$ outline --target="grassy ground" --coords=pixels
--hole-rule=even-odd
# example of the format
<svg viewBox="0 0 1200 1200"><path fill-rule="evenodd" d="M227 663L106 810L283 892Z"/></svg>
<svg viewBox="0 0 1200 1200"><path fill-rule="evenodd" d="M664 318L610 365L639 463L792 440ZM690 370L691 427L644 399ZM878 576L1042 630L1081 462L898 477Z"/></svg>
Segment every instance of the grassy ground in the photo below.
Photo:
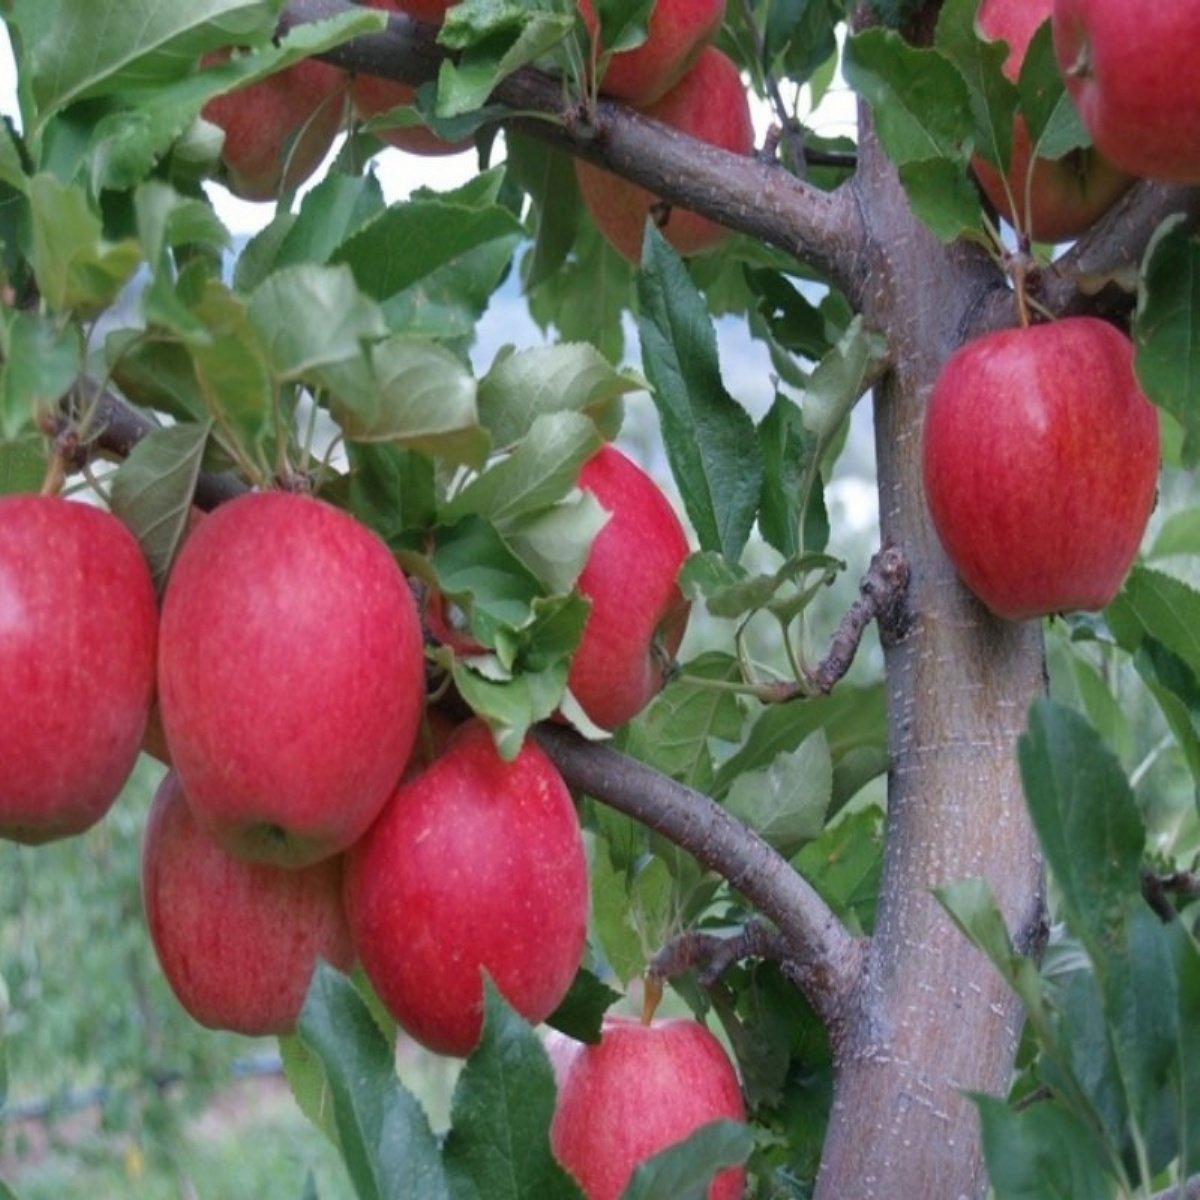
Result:
<svg viewBox="0 0 1200 1200"><path fill-rule="evenodd" d="M191 1123L171 1159L148 1153L125 1138L111 1138L82 1120L60 1130L51 1142L38 1127L8 1133L13 1152L0 1159L0 1176L21 1200L310 1200L314 1193L304 1191L311 1174L318 1200L352 1200L353 1192L336 1151L300 1114L283 1081L257 1080L235 1084L199 1118Z"/></svg>

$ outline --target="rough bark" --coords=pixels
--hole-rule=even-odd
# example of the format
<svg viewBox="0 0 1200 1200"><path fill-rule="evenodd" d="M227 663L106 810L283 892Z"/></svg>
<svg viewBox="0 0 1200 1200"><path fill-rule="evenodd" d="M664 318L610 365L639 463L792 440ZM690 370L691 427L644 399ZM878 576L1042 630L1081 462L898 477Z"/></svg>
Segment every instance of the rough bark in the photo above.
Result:
<svg viewBox="0 0 1200 1200"><path fill-rule="evenodd" d="M1014 931L1033 931L1040 923L1041 870L1019 783L1015 747L1029 704L1044 686L1040 627L994 620L960 585L931 528L922 494L920 448L924 402L946 356L961 340L973 311L995 283L995 267L969 246L943 247L913 219L894 171L866 129L856 186L868 235L870 272L860 293L869 322L888 332L895 367L875 393L877 463L883 537L903 550L910 564L909 608L913 623L904 639L885 650L891 759L885 868L877 923L839 1062L834 1106L817 1193L820 1200L889 1196L951 1198L982 1195L986 1188L974 1110L963 1091L1006 1092L1021 1021L1019 1006L995 973L950 922L930 892L941 884L977 874L989 879Z"/></svg>

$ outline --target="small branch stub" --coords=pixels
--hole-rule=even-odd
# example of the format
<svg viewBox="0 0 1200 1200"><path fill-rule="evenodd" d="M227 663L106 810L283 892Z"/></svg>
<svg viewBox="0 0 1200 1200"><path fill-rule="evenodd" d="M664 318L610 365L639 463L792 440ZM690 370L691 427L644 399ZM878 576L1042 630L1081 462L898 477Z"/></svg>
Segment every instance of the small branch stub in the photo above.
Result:
<svg viewBox="0 0 1200 1200"><path fill-rule="evenodd" d="M825 657L808 675L809 686L816 694L827 694L850 669L866 629L872 621L878 621L881 639L886 647L903 639L912 622L906 606L909 574L908 560L897 546L886 545L875 554L861 583L859 596L841 622Z"/></svg>

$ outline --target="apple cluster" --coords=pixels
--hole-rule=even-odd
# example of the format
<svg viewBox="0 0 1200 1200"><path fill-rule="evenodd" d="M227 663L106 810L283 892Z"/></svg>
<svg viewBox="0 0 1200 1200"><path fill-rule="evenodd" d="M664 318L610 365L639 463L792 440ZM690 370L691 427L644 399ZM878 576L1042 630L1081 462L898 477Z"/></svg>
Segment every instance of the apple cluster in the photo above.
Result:
<svg viewBox="0 0 1200 1200"><path fill-rule="evenodd" d="M484 970L510 1004L533 1024L560 1005L578 970L586 942L589 892L586 854L574 802L556 767L531 738L506 762L482 720L451 725L435 711L425 715L425 638L412 589L386 545L351 515L307 494L249 492L192 521L159 603L142 551L124 525L99 507L52 496L0 497L0 675L19 697L0 728L0 836L32 844L81 832L103 817L119 793L152 729L160 724L170 768L160 784L143 834L142 877L145 918L163 972L182 1006L203 1025L258 1036L292 1032L318 957L347 972L359 964L382 1001L409 1035L440 1054L467 1055L481 1036ZM675 581L688 544L674 510L647 474L607 445L584 464L577 481L609 515L589 550L577 587L592 602L568 683L591 720L611 728L628 721L659 691L683 633L689 609ZM698 1024L611 1027L597 1047L576 1046L578 1082L564 1089L561 1156L594 1196L615 1195L606 1181L707 1119L743 1115L735 1072L719 1046ZM667 1077L697 1079L671 1121L646 1120L640 1139L596 1154L580 1150L571 1094L613 1092L612 1104L629 1102L625 1076L639 1063ZM741 1195L722 1183L713 1196Z"/></svg>
<svg viewBox="0 0 1200 1200"><path fill-rule="evenodd" d="M267 200L304 182L320 165L343 123L347 98L359 119L366 120L416 100L413 86L368 76L350 76L315 60L304 60L266 79L209 101L201 115L224 131L222 157L226 183L244 199ZM735 64L711 45L723 19L725 0L657 0L648 23L648 37L639 47L611 54L600 80L601 90L655 120L712 145L743 156L753 152L754 135L747 95ZM646 189L579 159L576 168L582 200L604 237L631 263L639 262L645 219L659 208L658 198ZM720 244L729 234L719 225L684 209L668 213L660 224L665 237L681 254L692 255ZM469 148L471 141L447 142L420 124L380 129L379 137L400 149L420 155L453 154ZM364 0L369 5L438 25L453 0ZM590 0L579 0L579 11L599 53L599 23Z"/></svg>
<svg viewBox="0 0 1200 1200"><path fill-rule="evenodd" d="M1191 57L1200 32L1200 11L1194 3L1163 3L1145 7L1120 0L981 0L976 19L982 35L1008 44L1004 75L1016 83L1034 32L1050 19L1055 55L1066 86L1095 145L1073 150L1057 160L1034 157L1024 116L1014 117L1010 166L1004 179L995 167L976 155L972 165L981 188L1001 216L1037 241L1059 242L1078 237L1112 206L1139 177L1179 183L1200 183L1200 80Z"/></svg>
<svg viewBox="0 0 1200 1200"><path fill-rule="evenodd" d="M1095 318L1071 317L1045 325L1001 331L972 341L953 354L938 378L927 407L923 445L923 483L933 524L959 577L994 614L1012 621L1106 606L1118 592L1134 559L1156 499L1161 444L1157 413L1137 384L1131 340L1114 326ZM983 189L1001 214L1034 238L1055 242L1082 234L1139 177L1186 183L1200 183L1200 78L1186 59L1200 35L1200 6L1193 4L1130 5L1121 0L981 0L977 18L981 33L1009 44L1004 71L1015 82L1034 32L1049 19L1058 68L1096 146L1056 161L1033 159L1024 118L1016 116L1007 188L994 168L977 158L973 166Z"/></svg>

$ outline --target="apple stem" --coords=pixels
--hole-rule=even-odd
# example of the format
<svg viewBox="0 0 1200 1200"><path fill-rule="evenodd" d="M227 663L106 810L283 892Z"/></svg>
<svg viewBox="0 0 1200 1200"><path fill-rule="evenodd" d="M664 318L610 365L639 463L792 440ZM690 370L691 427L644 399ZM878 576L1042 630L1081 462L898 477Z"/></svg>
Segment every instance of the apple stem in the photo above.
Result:
<svg viewBox="0 0 1200 1200"><path fill-rule="evenodd" d="M644 979L644 987L642 1011L640 1017L642 1025L649 1026L652 1022L655 1014L663 998L664 991L663 978L648 971Z"/></svg>

